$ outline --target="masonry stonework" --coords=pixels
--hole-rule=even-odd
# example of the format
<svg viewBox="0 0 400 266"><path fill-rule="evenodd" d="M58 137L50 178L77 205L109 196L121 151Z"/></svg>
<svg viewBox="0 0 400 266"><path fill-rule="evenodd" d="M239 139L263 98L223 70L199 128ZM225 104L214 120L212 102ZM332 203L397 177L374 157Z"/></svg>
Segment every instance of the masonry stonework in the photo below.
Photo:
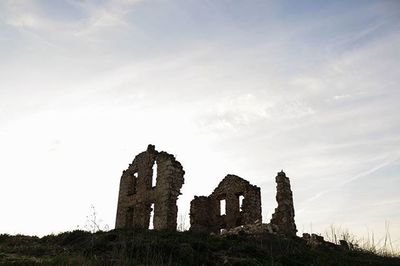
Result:
<svg viewBox="0 0 400 266"><path fill-rule="evenodd" d="M235 175L227 175L219 184L209 197L204 196L196 197L191 201L190 208L190 217L191 231L211 233L219 233L221 229L228 229L247 224L261 223L261 203L260 188L251 184L247 181ZM226 209L225 212L221 209L221 201L224 201ZM240 207L240 199L242 198L242 204Z"/></svg>
<svg viewBox="0 0 400 266"><path fill-rule="evenodd" d="M289 236L295 236L297 231L295 222L294 217L294 209L293 198L289 178L285 176L287 175L282 171L278 173L276 177L277 189L276 199L279 206L275 209L275 213L272 215L271 224L276 225L279 233Z"/></svg>
<svg viewBox="0 0 400 266"><path fill-rule="evenodd" d="M293 197L289 179L283 170L276 175L277 191L276 198L278 205L269 224L262 224L261 207L261 197L260 188L235 175L227 175L219 184L209 196L195 196L190 205L190 230L197 232L214 233L228 235L240 232L257 233L273 233L291 237L296 235L297 230L294 218L294 212ZM116 221L116 228L140 228L145 229L149 228L152 210L153 212L153 229L158 230L176 230L177 224L177 207L176 203L182 186L184 182L184 171L181 165L174 156L165 152L158 152L153 145L148 145L147 150L137 155L133 161L121 176Z"/></svg>
<svg viewBox="0 0 400 266"><path fill-rule="evenodd" d="M177 207L176 203L177 199L180 194L180 190L184 182L184 171L180 163L176 160L174 156L165 152L158 152L153 145L148 145L147 150L137 155L129 166L127 170L123 171L120 182L116 222L116 228L149 228L151 211L154 211L153 226L155 230L176 230L177 222ZM157 183L153 187L154 177Z"/></svg>

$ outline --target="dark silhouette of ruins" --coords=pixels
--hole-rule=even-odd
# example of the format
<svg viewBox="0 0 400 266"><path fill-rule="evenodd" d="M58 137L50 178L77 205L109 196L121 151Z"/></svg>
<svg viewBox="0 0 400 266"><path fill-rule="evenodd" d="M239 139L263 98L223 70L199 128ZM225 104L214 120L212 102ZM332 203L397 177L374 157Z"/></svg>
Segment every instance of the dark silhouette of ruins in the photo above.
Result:
<svg viewBox="0 0 400 266"><path fill-rule="evenodd" d="M180 194L180 190L184 182L184 171L180 163L176 161L174 156L165 152L157 152L154 145L148 145L147 150L136 156L132 163L123 173L120 181L120 185L116 221L116 228L148 228L150 223L151 211L154 211L153 225L155 230L176 230L177 222L177 207L176 203L177 199ZM153 187L154 179L156 179L156 185ZM157 171L154 170L157 165Z"/></svg>
<svg viewBox="0 0 400 266"><path fill-rule="evenodd" d="M151 211L154 211L153 225L155 230L176 230L177 222L177 207L176 202L184 181L184 171L180 163L171 154L156 151L154 145L148 145L147 150L137 155L127 170L123 171L120 184L116 222L116 228L149 228ZM282 170L276 175L277 191L276 198L278 205L272 217L270 224L262 224L260 188L235 175L227 175L219 184L209 196L195 196L190 205L190 230L195 232L214 233L219 233L223 230L232 230L246 226L256 225L256 230L288 236L295 236L297 231L294 219L294 211L293 198L289 179Z"/></svg>
<svg viewBox="0 0 400 266"><path fill-rule="evenodd" d="M195 197L191 202L190 207L190 220L191 226L190 230L200 232L219 233L221 229L230 229L245 224L251 224L257 221L261 222L261 201L260 188L251 184L247 181L235 175L227 175L219 184L210 196L206 197L206 196ZM221 204L224 200L226 204ZM225 207L225 210L220 209Z"/></svg>
<svg viewBox="0 0 400 266"><path fill-rule="evenodd" d="M235 175L227 175L220 183L211 195L207 197L204 196L196 197L191 201L190 214L191 231L211 233L218 233L223 229L227 230L246 225L261 224L262 220L261 211L261 203L260 188L251 184L247 181ZM289 180L283 171L278 173L276 178L277 186L277 191L276 198L278 206L275 210L270 223L266 229L267 231L287 236L295 236L297 231L294 219L294 209L292 193ZM225 205L221 201L225 201L226 211L220 209ZM261 226L260 230L265 230Z"/></svg>
<svg viewBox="0 0 400 266"><path fill-rule="evenodd" d="M276 225L278 232L279 232L285 235L295 236L297 231L294 219L294 211L293 198L289 179L283 171L282 169L276 177L277 189L276 199L278 206L272 216L271 224Z"/></svg>

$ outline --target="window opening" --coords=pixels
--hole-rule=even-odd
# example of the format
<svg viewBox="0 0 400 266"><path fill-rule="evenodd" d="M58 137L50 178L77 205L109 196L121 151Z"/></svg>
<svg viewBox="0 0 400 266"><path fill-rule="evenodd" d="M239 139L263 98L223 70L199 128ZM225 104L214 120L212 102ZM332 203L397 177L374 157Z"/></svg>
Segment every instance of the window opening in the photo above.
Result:
<svg viewBox="0 0 400 266"><path fill-rule="evenodd" d="M138 175L139 174L135 173L133 175L133 194L136 194L137 190L137 183Z"/></svg>
<svg viewBox="0 0 400 266"><path fill-rule="evenodd" d="M132 174L134 175L130 175L129 179L128 192L128 196L131 195L136 194L137 188L137 173Z"/></svg>
<svg viewBox="0 0 400 266"><path fill-rule="evenodd" d="M226 201L227 200L224 199L220 200L220 215L223 216L221 215L226 215Z"/></svg>
<svg viewBox="0 0 400 266"><path fill-rule="evenodd" d="M243 211L243 204L244 196L243 195L239 195L239 211Z"/></svg>
<svg viewBox="0 0 400 266"><path fill-rule="evenodd" d="M153 170L152 181L152 187L155 187L156 186L157 178L157 174L158 168L156 160L153 166Z"/></svg>

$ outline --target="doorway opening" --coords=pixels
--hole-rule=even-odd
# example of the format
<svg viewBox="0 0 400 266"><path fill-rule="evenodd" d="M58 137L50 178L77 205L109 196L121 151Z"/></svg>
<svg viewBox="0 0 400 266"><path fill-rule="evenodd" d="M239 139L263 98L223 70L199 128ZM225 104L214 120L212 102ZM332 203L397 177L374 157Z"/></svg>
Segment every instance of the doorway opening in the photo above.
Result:
<svg viewBox="0 0 400 266"><path fill-rule="evenodd" d="M149 229L152 230L154 229L154 211L155 205L153 202L151 205L150 218L150 220Z"/></svg>
<svg viewBox="0 0 400 266"><path fill-rule="evenodd" d="M244 196L243 195L239 195L239 211L242 212L243 210L243 204Z"/></svg>

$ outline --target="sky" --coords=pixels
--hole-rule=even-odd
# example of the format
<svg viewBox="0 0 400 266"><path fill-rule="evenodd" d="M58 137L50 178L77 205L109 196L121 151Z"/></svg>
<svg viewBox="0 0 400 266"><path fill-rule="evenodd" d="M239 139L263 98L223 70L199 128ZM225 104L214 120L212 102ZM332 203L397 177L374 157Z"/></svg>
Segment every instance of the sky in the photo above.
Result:
<svg viewBox="0 0 400 266"><path fill-rule="evenodd" d="M1 0L0 8L0 233L45 235L85 227L91 204L95 207L101 225L114 229L120 176L137 154L145 150L148 144L156 144L156 149L174 154L185 170L185 180L178 203L178 223L189 225L189 204L194 195L209 195L226 174L236 174L261 187L263 220L268 223L275 208L275 176L282 168L291 180L298 233L313 232L324 234L332 225L360 236L375 234L375 240L382 238L388 227L393 244L400 246L400 88L400 1L317 1L153 0Z"/></svg>

